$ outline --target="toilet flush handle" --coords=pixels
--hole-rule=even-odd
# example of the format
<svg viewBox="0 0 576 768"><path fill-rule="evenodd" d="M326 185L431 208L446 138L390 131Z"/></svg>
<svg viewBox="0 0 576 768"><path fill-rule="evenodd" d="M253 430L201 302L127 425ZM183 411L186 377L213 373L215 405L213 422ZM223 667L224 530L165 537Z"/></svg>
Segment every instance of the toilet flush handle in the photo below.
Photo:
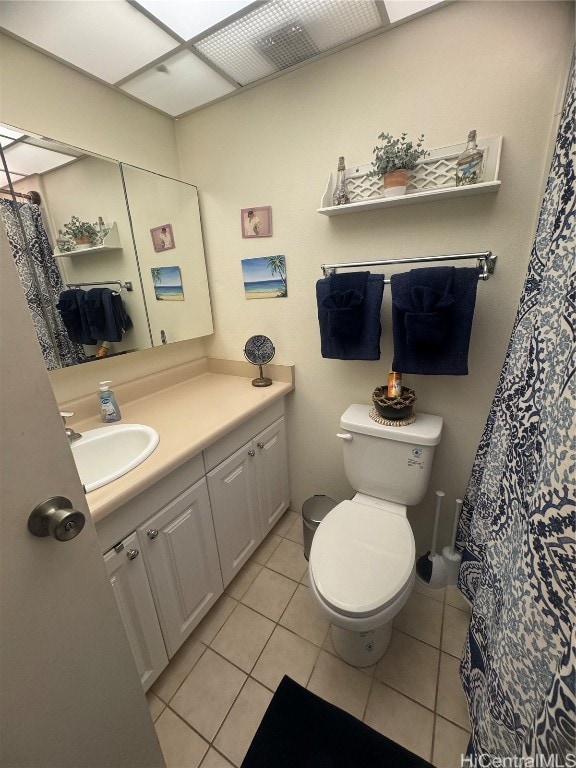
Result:
<svg viewBox="0 0 576 768"><path fill-rule="evenodd" d="M353 437L351 434L347 433L337 433L336 435L337 437L346 441L352 441Z"/></svg>

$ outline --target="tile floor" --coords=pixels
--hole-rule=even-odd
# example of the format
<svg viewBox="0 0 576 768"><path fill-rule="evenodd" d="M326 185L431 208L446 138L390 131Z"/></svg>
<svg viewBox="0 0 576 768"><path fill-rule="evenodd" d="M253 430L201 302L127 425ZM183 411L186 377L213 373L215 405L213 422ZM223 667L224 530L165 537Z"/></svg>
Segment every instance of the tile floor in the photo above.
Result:
<svg viewBox="0 0 576 768"><path fill-rule="evenodd" d="M358 670L337 658L331 642L328 623L317 611L309 595L307 567L302 545L301 516L289 510L258 549L146 695L168 768L238 768L277 686L284 674L441 768L460 768L460 755L467 749L469 721L457 670L469 619L469 608L455 588L432 590L418 583L406 605L395 619L391 644L385 656L373 667Z"/></svg>

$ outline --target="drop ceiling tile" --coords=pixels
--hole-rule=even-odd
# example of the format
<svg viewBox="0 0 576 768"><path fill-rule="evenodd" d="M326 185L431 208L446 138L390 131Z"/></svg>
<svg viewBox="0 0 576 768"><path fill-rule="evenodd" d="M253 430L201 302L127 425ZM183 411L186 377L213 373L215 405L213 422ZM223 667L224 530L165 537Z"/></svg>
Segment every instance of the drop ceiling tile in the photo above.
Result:
<svg viewBox="0 0 576 768"><path fill-rule="evenodd" d="M251 4L253 0L202 0L138 0L138 4L148 11L183 39L189 40Z"/></svg>
<svg viewBox="0 0 576 768"><path fill-rule="evenodd" d="M194 47L207 59L215 63L221 70L243 85L295 65L331 48L352 40L381 27L382 21L374 0L356 0L352 3L339 0L271 0L223 28L194 43Z"/></svg>
<svg viewBox="0 0 576 768"><path fill-rule="evenodd" d="M17 139L25 135L24 133L20 132L8 127L3 124L0 124L0 144L2 147L6 147L13 143Z"/></svg>
<svg viewBox="0 0 576 768"><path fill-rule="evenodd" d="M74 159L68 155L38 147L22 143L18 143L6 149L4 153L10 173L21 174L26 176L35 173L42 173L70 162Z"/></svg>
<svg viewBox="0 0 576 768"><path fill-rule="evenodd" d="M6 173L2 170L0 170L0 188L8 187L8 179ZM24 176L11 173L10 178L13 184L22 179L26 177Z"/></svg>
<svg viewBox="0 0 576 768"><path fill-rule="evenodd" d="M109 83L115 83L178 46L179 42L124 0L101 0L88 2L79 0L2 0L1 5L0 25L6 30L57 57Z"/></svg>
<svg viewBox="0 0 576 768"><path fill-rule="evenodd" d="M236 90L234 86L189 51L183 51L164 61L160 67L154 67L126 82L121 86L123 90L174 117Z"/></svg>
<svg viewBox="0 0 576 768"><path fill-rule="evenodd" d="M383 0L391 23L394 23L440 3L443 0Z"/></svg>

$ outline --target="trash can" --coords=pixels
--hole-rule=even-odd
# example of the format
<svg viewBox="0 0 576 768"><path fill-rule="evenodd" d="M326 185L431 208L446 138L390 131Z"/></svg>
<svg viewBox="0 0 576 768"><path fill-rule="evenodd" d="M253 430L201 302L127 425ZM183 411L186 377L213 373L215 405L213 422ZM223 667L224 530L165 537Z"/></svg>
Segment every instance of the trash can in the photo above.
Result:
<svg viewBox="0 0 576 768"><path fill-rule="evenodd" d="M315 495L305 501L302 508L304 544L304 556L308 561L313 538L317 527L324 518L337 504L335 500L325 495Z"/></svg>

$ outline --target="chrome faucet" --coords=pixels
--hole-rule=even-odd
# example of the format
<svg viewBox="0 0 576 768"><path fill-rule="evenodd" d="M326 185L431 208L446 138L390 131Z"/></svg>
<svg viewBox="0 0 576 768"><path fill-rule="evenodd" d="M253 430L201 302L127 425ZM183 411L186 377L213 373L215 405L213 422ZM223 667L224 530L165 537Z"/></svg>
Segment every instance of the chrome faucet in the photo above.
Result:
<svg viewBox="0 0 576 768"><path fill-rule="evenodd" d="M66 412L60 412L65 429L66 435L70 443L72 443L80 439L81 439L82 435L66 425L66 419L74 415L74 412L64 411Z"/></svg>

